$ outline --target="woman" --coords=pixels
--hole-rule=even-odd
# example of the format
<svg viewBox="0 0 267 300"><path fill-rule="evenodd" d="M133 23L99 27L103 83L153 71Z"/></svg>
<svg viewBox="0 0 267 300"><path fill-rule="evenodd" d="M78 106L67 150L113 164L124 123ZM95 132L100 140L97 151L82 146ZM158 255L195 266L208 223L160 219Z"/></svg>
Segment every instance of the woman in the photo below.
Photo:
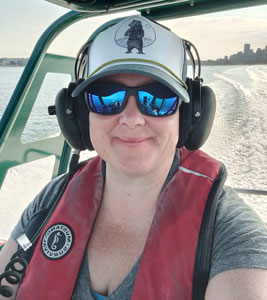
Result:
<svg viewBox="0 0 267 300"><path fill-rule="evenodd" d="M134 16L122 20L98 35L90 44L88 55L89 70L87 79L70 92L77 102L85 96L89 111L89 141L99 156L91 160L77 171L69 183L59 203L51 215L34 248L26 274L15 299L203 299L205 293L205 299L265 299L267 294L267 257L266 252L267 238L266 227L230 188L221 189L226 176L222 165L199 150L189 151L180 147L184 129L179 129L179 120L185 112L179 106L195 100L186 83L186 56L184 42L165 28L140 16ZM19 243L22 248L29 228L36 228L32 224L36 215L49 211L65 181L66 175L52 181L26 210L1 254L1 271L16 251ZM142 43L132 40L128 41L125 34L129 29L134 30L144 30ZM210 230L210 219L216 215L214 238ZM211 252L211 265L205 252ZM206 267L198 256L208 260Z"/></svg>

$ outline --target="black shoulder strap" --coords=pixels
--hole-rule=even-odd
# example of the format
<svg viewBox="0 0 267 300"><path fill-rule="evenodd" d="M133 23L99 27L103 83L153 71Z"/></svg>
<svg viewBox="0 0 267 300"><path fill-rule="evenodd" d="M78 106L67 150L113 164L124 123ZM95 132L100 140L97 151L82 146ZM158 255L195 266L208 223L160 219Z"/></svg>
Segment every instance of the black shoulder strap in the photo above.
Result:
<svg viewBox="0 0 267 300"><path fill-rule="evenodd" d="M193 287L192 296L192 300L204 300L210 272L211 260L212 249L214 233L215 221L217 209L222 188L225 182L227 176L227 172L225 166L221 164L220 170L210 191L206 204L202 220L198 241L197 248L194 270Z"/></svg>

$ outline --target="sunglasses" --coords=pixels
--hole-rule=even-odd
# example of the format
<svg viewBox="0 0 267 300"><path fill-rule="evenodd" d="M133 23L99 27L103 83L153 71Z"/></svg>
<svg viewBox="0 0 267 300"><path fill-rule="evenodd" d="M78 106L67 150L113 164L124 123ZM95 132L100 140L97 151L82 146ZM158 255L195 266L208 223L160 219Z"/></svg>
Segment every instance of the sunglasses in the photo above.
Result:
<svg viewBox="0 0 267 300"><path fill-rule="evenodd" d="M113 115L121 113L126 105L129 97L131 95L135 96L137 105L141 113L145 115L157 117L169 116L176 112L179 102L179 97L167 87L161 84L154 84L136 87L129 87L114 83L98 83L100 84L95 84L88 87L85 92L86 100L89 110L95 113L103 115Z"/></svg>

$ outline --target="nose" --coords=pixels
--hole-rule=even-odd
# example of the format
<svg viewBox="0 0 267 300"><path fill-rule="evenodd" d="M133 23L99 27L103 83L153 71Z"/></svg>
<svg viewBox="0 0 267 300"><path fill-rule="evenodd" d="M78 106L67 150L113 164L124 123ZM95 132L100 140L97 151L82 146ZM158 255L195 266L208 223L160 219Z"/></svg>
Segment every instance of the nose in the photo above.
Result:
<svg viewBox="0 0 267 300"><path fill-rule="evenodd" d="M145 123L145 116L140 112L136 102L135 96L131 95L129 97L126 105L122 112L120 114L119 124L123 125L123 124L128 126L130 128L134 128L137 126L143 126Z"/></svg>

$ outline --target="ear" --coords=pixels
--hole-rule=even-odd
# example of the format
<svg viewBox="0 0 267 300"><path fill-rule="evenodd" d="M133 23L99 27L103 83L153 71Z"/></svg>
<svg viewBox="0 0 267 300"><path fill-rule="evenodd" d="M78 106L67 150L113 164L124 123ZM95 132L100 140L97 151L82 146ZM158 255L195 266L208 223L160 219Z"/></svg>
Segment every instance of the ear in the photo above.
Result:
<svg viewBox="0 0 267 300"><path fill-rule="evenodd" d="M62 133L66 140L70 145L73 148L81 151L87 149L94 150L90 139L89 132L89 111L86 104L84 95L83 93L78 96L74 98L71 95L73 91L84 79L79 79L78 81L70 83L67 89L65 88L59 91L56 97L55 103L55 107L57 119Z"/></svg>

